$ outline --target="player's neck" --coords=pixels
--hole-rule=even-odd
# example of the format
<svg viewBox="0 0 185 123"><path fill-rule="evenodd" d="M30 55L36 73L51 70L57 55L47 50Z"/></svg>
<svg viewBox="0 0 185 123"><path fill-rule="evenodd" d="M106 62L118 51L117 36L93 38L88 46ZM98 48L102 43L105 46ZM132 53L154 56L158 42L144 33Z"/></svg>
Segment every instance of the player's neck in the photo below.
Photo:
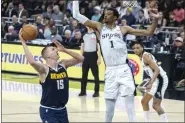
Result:
<svg viewBox="0 0 185 123"><path fill-rule="evenodd" d="M141 60L143 56L143 53L142 53L138 55Z"/></svg>
<svg viewBox="0 0 185 123"><path fill-rule="evenodd" d="M115 28L116 26L115 22L109 22L111 23L106 23L106 26L111 29Z"/></svg>
<svg viewBox="0 0 185 123"><path fill-rule="evenodd" d="M50 60L52 59L46 61L46 65L52 68L56 68L57 64L57 60Z"/></svg>

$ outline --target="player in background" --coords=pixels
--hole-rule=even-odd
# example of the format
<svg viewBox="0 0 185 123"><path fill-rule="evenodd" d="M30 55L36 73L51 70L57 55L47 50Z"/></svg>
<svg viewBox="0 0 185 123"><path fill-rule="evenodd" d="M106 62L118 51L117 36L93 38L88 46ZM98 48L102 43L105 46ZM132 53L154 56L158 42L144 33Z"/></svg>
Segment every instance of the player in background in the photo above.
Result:
<svg viewBox="0 0 185 123"><path fill-rule="evenodd" d="M76 53L64 48L58 41L54 41L55 47L53 46L47 46L43 48L41 54L43 58L46 62L46 64L41 63L34 60L33 56L28 48L26 44L26 42L22 37L22 28L19 33L19 37L23 46L25 54L26 57L31 66L38 72L40 80L40 83L42 87L42 95L40 103L40 116L43 122L44 123L50 123L69 122L68 117L67 110L65 106L67 104L69 95L69 80L67 72L67 68L84 61L84 57L79 54ZM59 60L60 57L58 52L63 52L73 57L74 58L68 59Z"/></svg>
<svg viewBox="0 0 185 123"><path fill-rule="evenodd" d="M129 119L130 122L135 122L136 120L136 116L134 104L135 86L135 84L131 70L128 65L128 57L126 44L123 40L123 36L127 35L125 34L130 34L138 36L151 36L154 32L157 26L158 20L160 17L157 11L155 10L151 10L150 15L153 19L153 22L151 26L146 30L142 30L134 29L128 26L117 26L115 22L116 22L119 17L119 14L117 10L113 8L106 8L106 10L104 14L103 23L98 22L90 20L79 12L79 1L73 1L73 17L86 26L90 27L98 31L100 35L100 45L102 53L103 58L106 66L105 77L105 86L104 93L106 105L106 112L105 121L108 122L112 122L117 97L120 95L125 98L125 103L127 112Z"/></svg>
<svg viewBox="0 0 185 123"><path fill-rule="evenodd" d="M167 116L166 115L161 105L162 100L164 97L165 92L168 86L168 78L165 71L163 70L161 66L158 66L157 62L154 56L153 55L149 53L144 51L144 46L142 42L140 41L134 41L132 45L132 47L134 51L135 54L138 55L141 61L143 69L143 80L150 80L143 83L143 85L141 86L146 87L146 92L143 97L141 102L143 107L144 112L144 116L145 122L149 122L149 102L153 97L153 107L156 112L157 112L161 119L161 122L168 122Z"/></svg>

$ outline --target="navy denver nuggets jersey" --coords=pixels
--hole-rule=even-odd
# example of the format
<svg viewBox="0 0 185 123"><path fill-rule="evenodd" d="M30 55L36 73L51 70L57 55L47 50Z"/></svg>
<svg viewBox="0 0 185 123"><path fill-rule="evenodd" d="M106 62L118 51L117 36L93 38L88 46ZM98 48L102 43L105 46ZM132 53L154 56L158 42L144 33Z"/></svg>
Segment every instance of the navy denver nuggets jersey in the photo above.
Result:
<svg viewBox="0 0 185 123"><path fill-rule="evenodd" d="M42 95L41 102L40 102L42 106L52 107L53 108L57 108L64 107L68 101L69 93L69 85L68 83L69 81L66 69L60 64L58 64L57 69L57 71L49 67L48 75L47 75L44 83L40 83L42 86Z"/></svg>

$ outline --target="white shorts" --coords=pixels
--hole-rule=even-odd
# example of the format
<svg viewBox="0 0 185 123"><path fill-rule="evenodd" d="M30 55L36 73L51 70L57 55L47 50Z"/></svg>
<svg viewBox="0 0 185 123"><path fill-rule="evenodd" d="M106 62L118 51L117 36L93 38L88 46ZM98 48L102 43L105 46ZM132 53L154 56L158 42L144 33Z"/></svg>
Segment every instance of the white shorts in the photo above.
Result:
<svg viewBox="0 0 185 123"><path fill-rule="evenodd" d="M135 90L135 86L134 79L132 74L131 69L128 65L129 64L124 64L124 65L112 67L106 67L105 76L105 82L104 93L104 97L107 99L117 99L118 95L122 96L133 95Z"/></svg>
<svg viewBox="0 0 185 123"><path fill-rule="evenodd" d="M164 76L159 75L157 79L153 84L151 89L148 93L155 97L155 98L159 99L163 99L164 97L165 92L168 86L168 79L167 75L162 75Z"/></svg>

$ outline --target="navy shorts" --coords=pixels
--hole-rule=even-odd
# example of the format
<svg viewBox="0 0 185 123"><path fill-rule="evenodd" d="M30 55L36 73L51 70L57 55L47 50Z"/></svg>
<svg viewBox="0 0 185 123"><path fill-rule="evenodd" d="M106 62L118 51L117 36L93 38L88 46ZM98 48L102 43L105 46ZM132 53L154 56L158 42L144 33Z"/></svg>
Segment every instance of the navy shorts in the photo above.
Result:
<svg viewBox="0 0 185 123"><path fill-rule="evenodd" d="M40 116L42 120L43 123L69 123L68 118L67 110L66 107L62 109L59 109L55 110L57 109L53 109L42 107L40 107Z"/></svg>

